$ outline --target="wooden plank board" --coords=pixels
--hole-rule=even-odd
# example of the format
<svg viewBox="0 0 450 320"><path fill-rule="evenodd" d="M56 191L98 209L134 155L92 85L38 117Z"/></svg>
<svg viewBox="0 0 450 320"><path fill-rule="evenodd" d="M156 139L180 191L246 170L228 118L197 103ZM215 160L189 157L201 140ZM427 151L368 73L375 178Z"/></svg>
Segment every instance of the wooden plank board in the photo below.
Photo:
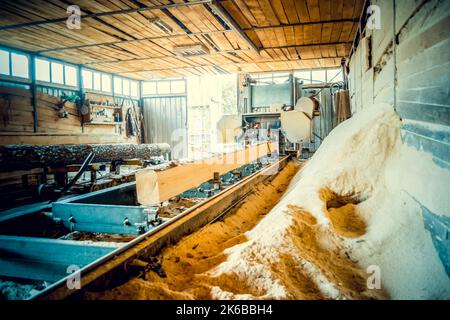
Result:
<svg viewBox="0 0 450 320"><path fill-rule="evenodd" d="M224 174L245 164L253 161L267 154L271 151L277 150L277 143L264 143L257 145L248 147L242 150L214 157L197 162L182 165L166 170L157 172L157 177L160 201L165 201L187 190L195 187L208 180L213 178L214 172L218 172Z"/></svg>

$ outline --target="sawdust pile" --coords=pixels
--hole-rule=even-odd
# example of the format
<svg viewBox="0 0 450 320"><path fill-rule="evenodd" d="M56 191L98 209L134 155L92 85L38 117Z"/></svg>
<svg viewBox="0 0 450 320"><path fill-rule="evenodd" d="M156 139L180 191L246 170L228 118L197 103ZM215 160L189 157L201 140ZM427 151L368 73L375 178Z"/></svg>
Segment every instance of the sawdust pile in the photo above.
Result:
<svg viewBox="0 0 450 320"><path fill-rule="evenodd" d="M342 196L337 194L328 188L323 188L320 192L320 197L323 202L325 207L324 210L332 225L334 232L342 236L350 238L356 238L366 233L367 227L365 222L358 214L357 209L358 199L353 195Z"/></svg>
<svg viewBox="0 0 450 320"><path fill-rule="evenodd" d="M127 299L383 299L423 299L448 298L450 294L450 280L434 247L430 234L424 227L421 206L416 202L418 198L434 211L449 216L449 172L435 165L430 156L404 145L400 136L401 121L392 106L383 104L361 111L334 129L304 168L291 180L295 172L291 163L271 184L257 188L241 207L223 221L209 225L162 252L162 266L168 277L164 279L151 271L146 280L134 279L120 287L100 294L88 294L86 298ZM381 270L380 286L374 287L368 284L372 266Z"/></svg>
<svg viewBox="0 0 450 320"><path fill-rule="evenodd" d="M177 244L164 250L159 258L162 262L162 268L167 275L165 279L153 272L147 273L145 280L138 278L133 279L121 286L101 293L87 292L85 298L90 299L211 299L211 287L219 286L237 293L247 293L252 291L251 287L240 281L227 276L219 277L210 277L207 272L227 259L224 250L247 240L245 232L253 228L278 202L287 188L292 178L298 171L300 164L290 161L283 170L270 182L264 183L256 187L252 194L248 196L242 204L231 212L222 220L208 225L194 233L184 238Z"/></svg>
<svg viewBox="0 0 450 320"><path fill-rule="evenodd" d="M449 298L450 281L440 260L429 233L424 226L421 207L415 199L419 198L437 212L447 213L450 199L443 194L449 187L449 172L436 166L428 155L413 150L402 142L400 135L401 121L392 106L381 104L360 112L334 129L311 159L293 180L289 189L277 205L253 229L246 233L247 241L225 250L228 259L207 273L211 277L223 278L227 277L251 288L244 293L217 284L211 290L214 299L285 299L289 298L364 299L368 298L419 299ZM381 272L376 275L381 285L374 286L372 272L374 268ZM429 191L426 182L432 181L433 185Z"/></svg>

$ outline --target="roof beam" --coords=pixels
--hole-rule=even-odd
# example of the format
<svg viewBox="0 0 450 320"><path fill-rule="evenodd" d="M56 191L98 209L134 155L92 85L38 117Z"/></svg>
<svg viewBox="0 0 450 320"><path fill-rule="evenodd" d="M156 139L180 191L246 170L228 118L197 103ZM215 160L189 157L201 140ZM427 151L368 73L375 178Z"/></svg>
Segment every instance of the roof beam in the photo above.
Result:
<svg viewBox="0 0 450 320"><path fill-rule="evenodd" d="M186 59L186 57L181 57L174 55L163 55L165 56L148 57L138 58L122 59L118 60L118 59L106 61L101 61L85 63L84 65L94 65L105 64L125 62L142 61L159 59L170 58L168 57L181 58ZM260 49L260 51L266 50L277 49L303 48L307 48L320 46L335 45L347 45L352 43L350 42L330 42L328 43L311 44L299 45L279 46L271 47L265 47ZM235 50L226 50L215 52L205 56L215 55L220 54L237 52L248 51L252 49L237 49Z"/></svg>
<svg viewBox="0 0 450 320"><path fill-rule="evenodd" d="M126 43L130 43L142 41L150 41L155 40L176 38L183 37L198 36L207 35L222 34L230 32L234 32L231 30L220 30L216 31L200 32L195 32L188 34L187 33L183 34L178 34L159 36L149 37L145 38L128 40L124 40L109 42L97 43L80 45L67 47L63 47L50 49L40 50L35 53L40 54L50 52L55 52L60 51L80 49L93 47L100 46L117 45Z"/></svg>
<svg viewBox="0 0 450 320"><path fill-rule="evenodd" d="M150 41L155 40L176 38L194 36L208 35L221 34L232 32L234 32L234 30L227 29L229 30L223 30L203 32L196 32L188 34L182 34L166 35L150 37L140 39L124 40L109 42L87 44L67 47L63 47L41 50L35 52L39 54L44 53L87 48L99 46L117 45L126 43L130 43L149 40ZM343 19L341 20L332 20L321 22L294 23L293 24L270 26L260 26L241 29L244 31L252 31L268 29L273 29L293 26L316 25L320 25L324 23L352 22L358 21L354 19ZM260 50L264 48L258 49Z"/></svg>
<svg viewBox="0 0 450 320"><path fill-rule="evenodd" d="M339 23L352 22L350 23L358 22L358 19L339 19L335 20L331 20L308 22L303 22L284 24L277 25L261 26L255 26L248 28L242 28L243 31L253 31L260 30L277 28L286 27L301 26L316 25L320 25L330 23Z"/></svg>
<svg viewBox="0 0 450 320"><path fill-rule="evenodd" d="M213 0L196 0L189 2L183 2L163 5L149 6L138 8L134 8L104 12L95 13L89 14L84 14L80 15L80 19L96 18L120 14L128 14L147 11L156 10L161 10L179 7L183 7L197 5L209 4ZM57 18L45 20L34 21L4 26L0 26L0 30L10 30L33 26L36 26L50 24L63 22L67 21L67 17L63 17L61 18Z"/></svg>
<svg viewBox="0 0 450 320"><path fill-rule="evenodd" d="M341 56L337 56L333 57L314 58L302 59L298 59L294 60L286 59L267 60L247 62L238 63L216 64L202 64L183 67L175 67L165 68L151 69L132 71L115 72L114 74L126 74L133 73L154 72L170 70L179 70L196 68L205 67L212 67L217 66L221 67L226 66L234 66L245 65L254 64L267 63L288 62L311 61L315 61L323 59L339 59L338 65L340 65Z"/></svg>
<svg viewBox="0 0 450 320"><path fill-rule="evenodd" d="M241 28L231 15L230 15L218 0L213 0L210 4L211 9L223 20L227 23L230 28L240 37L249 48L256 53L259 54L260 48L258 48L248 36Z"/></svg>

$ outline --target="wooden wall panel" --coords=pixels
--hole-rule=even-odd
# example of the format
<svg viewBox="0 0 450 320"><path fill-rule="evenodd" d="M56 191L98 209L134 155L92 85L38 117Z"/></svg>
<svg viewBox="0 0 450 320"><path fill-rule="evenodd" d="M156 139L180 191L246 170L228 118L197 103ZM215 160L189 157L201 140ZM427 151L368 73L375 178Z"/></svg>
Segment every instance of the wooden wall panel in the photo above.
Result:
<svg viewBox="0 0 450 320"><path fill-rule="evenodd" d="M0 113L2 117L0 124L0 145L17 144L36 144L40 145L53 144L94 143L137 143L137 138L133 137L128 138L125 134L125 126L123 123L120 131L118 127L107 125L81 125L81 119L75 105L71 103L66 103L65 109L70 115L66 118L59 118L57 110L58 98L42 93L38 93L38 98L37 117L38 121L37 132L34 132L34 124L31 94L29 90L19 88L0 86Z"/></svg>

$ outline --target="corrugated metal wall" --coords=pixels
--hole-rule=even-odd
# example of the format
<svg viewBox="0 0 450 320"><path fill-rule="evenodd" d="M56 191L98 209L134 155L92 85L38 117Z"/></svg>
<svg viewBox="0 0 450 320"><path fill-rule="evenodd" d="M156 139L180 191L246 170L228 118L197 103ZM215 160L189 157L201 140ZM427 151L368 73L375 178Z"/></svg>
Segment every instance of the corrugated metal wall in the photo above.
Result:
<svg viewBox="0 0 450 320"><path fill-rule="evenodd" d="M380 7L381 15L381 29L366 30L365 40L361 41L350 61L350 92L353 112L381 102L394 105L402 121L401 136L405 144L430 155L437 166L450 171L450 33L450 1L434 0L423 1L385 0L372 0L371 3ZM435 187L433 181L429 181L425 168L411 168L411 173L417 181L418 186L405 186L405 192L414 193L414 200L421 205L425 228L430 232L435 247L448 274L450 275L450 213L448 208L433 212L430 208L434 205L430 198L435 199L437 203L448 195L448 190L442 190ZM448 174L443 173L441 179L448 179Z"/></svg>
<svg viewBox="0 0 450 320"><path fill-rule="evenodd" d="M431 5L424 7L415 17L416 23L410 25L406 31L401 33L396 50L397 86L396 108L403 121L402 134L404 141L420 150L431 153L436 163L446 169L450 169L450 92L449 88L450 74L450 1L445 1L441 3L436 2L437 7ZM411 57L411 52L415 53Z"/></svg>
<svg viewBox="0 0 450 320"><path fill-rule="evenodd" d="M180 150L183 148L187 151L188 142L187 137L188 120L187 113L187 101L186 96L170 96L168 97L153 97L143 98L143 109L145 136L146 143L169 143L172 149ZM186 153L177 151L172 153L172 157L178 159L188 155Z"/></svg>

